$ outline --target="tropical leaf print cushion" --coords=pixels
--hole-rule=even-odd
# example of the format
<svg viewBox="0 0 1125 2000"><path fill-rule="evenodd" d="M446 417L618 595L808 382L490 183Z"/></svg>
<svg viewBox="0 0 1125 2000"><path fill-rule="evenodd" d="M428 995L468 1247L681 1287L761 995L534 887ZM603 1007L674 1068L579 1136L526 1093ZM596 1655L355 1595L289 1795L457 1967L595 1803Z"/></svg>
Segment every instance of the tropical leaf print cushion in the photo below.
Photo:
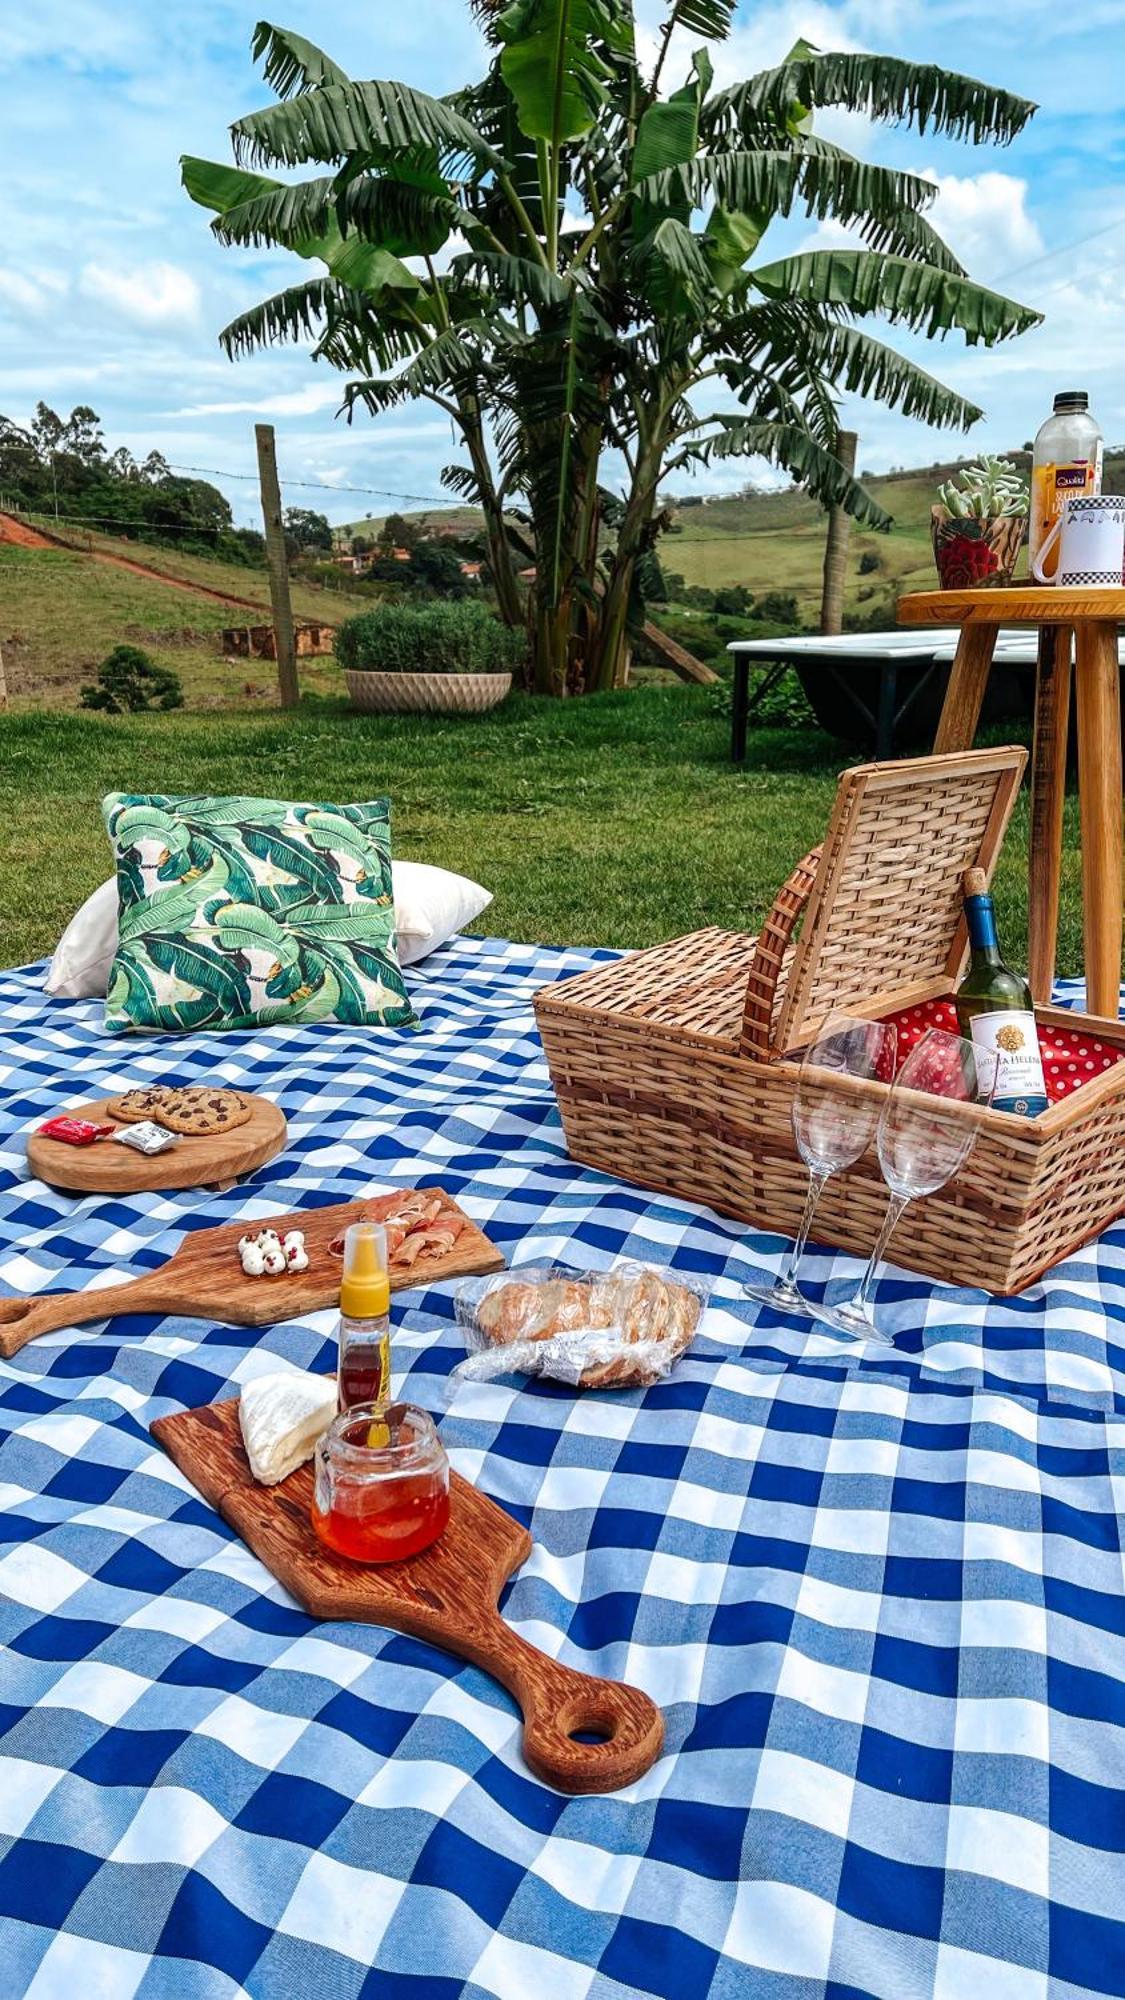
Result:
<svg viewBox="0 0 1125 2000"><path fill-rule="evenodd" d="M103 814L116 859L119 896L119 941L107 988L106 1026L111 1032L237 1028L332 1019L348 1023L405 1026L416 1023L398 961L394 925L388 801L342 806L286 803L258 797L212 798L117 793L103 800Z"/></svg>

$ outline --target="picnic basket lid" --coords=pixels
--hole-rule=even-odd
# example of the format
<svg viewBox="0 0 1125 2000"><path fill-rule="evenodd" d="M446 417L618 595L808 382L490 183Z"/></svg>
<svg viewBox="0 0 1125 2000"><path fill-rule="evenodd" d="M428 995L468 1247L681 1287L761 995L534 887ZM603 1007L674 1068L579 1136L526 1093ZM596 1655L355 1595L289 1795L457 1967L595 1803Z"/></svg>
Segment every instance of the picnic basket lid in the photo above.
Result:
<svg viewBox="0 0 1125 2000"><path fill-rule="evenodd" d="M991 879L1027 759L1024 749L1010 746L855 767L843 774L803 911L801 933L769 1006L769 1052L779 1057L805 1047L831 1012L850 1009L871 1018L948 993L962 975L968 948L961 879L969 866L981 867Z"/></svg>

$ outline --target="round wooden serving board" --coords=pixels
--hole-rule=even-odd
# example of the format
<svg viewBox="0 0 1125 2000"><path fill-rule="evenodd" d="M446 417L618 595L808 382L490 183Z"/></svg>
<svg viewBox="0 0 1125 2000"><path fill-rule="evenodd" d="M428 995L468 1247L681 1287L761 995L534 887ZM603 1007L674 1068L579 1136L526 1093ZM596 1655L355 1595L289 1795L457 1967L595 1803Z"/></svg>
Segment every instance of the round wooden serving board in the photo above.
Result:
<svg viewBox="0 0 1125 2000"><path fill-rule="evenodd" d="M27 1160L33 1174L51 1185L83 1192L127 1193L230 1184L274 1158L287 1142L287 1123L281 1110L266 1098L240 1092L251 1105L250 1119L224 1133L181 1138L177 1145L157 1154L147 1155L107 1138L87 1147L76 1147L32 1133L27 1142ZM121 1125L108 1114L105 1098L54 1114Z"/></svg>

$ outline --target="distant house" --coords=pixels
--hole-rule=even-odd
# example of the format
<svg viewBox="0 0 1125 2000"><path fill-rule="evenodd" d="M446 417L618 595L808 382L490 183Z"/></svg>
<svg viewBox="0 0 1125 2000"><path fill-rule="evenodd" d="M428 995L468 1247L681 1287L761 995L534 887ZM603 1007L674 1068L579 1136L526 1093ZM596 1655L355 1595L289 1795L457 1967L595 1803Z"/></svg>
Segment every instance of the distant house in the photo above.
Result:
<svg viewBox="0 0 1125 2000"><path fill-rule="evenodd" d="M462 560L460 564L460 574L468 581L479 584L481 580L483 566L480 561Z"/></svg>

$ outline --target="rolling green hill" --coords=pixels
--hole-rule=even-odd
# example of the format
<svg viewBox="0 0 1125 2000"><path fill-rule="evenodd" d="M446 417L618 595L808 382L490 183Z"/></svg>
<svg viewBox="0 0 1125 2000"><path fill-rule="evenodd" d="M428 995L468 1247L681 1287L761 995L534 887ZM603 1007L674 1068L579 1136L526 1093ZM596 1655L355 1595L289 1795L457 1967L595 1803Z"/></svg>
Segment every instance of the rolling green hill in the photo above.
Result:
<svg viewBox="0 0 1125 2000"><path fill-rule="evenodd" d="M665 571L707 588L743 583L754 595L777 590L795 592L802 624L815 626L819 615L825 524L824 510L803 493L795 490L753 493L676 508L672 530L658 546ZM936 585L930 539L930 512L937 485L973 459L971 454L948 461L865 479L864 484L895 521L889 535L853 528L849 554L846 616L865 621L885 609L884 624L893 625L893 599L904 591ZM439 520L448 531L470 532L477 518L471 509L460 508L449 512L408 515L419 526ZM1104 483L1106 491L1125 491L1125 450L1107 452ZM1027 471L1030 454L1014 450L1008 455ZM859 565L866 552L879 566L861 575ZM379 522L355 523L355 532L376 533Z"/></svg>

